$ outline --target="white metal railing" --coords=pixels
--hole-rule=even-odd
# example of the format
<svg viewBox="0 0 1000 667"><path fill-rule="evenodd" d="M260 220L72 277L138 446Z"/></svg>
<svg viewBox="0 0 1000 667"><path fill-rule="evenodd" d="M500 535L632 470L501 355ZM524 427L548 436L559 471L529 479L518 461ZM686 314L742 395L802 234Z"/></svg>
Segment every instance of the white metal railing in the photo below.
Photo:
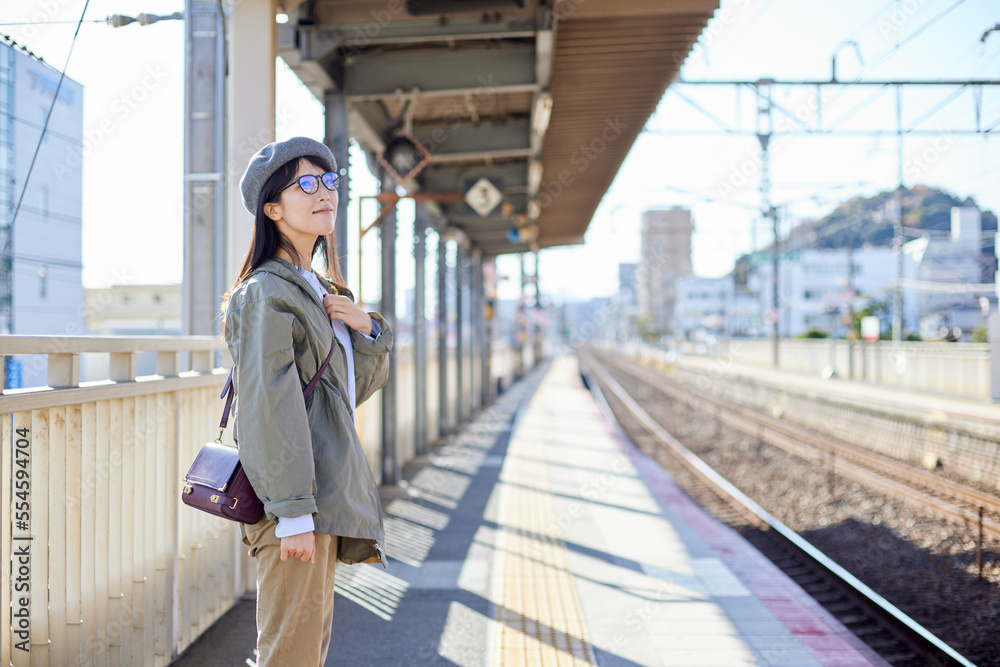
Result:
<svg viewBox="0 0 1000 667"><path fill-rule="evenodd" d="M831 367L841 378L946 395L983 400L990 399L990 345L977 343L948 343L904 342L897 345L891 341L853 342L834 340L782 339L779 344L779 369L818 377ZM680 353L714 357L724 357L728 363L773 368L773 342L765 339L723 339L711 346L683 344ZM666 353L643 349L643 357Z"/></svg>
<svg viewBox="0 0 1000 667"><path fill-rule="evenodd" d="M203 443L216 437L221 404L218 397L229 369L212 367L216 354L228 357L223 340L213 337L99 337L11 336L0 339L2 354L47 354L49 387L5 392L0 401L3 446L0 455L0 496L7 521L0 522L0 562L14 566L0 568L0 664L27 665L166 665L254 584L254 572L238 536L238 525L181 506L179 480ZM108 378L80 386L80 354L108 354ZM156 376L136 377L138 353L156 353Z"/></svg>
<svg viewBox="0 0 1000 667"><path fill-rule="evenodd" d="M0 355L43 355L50 386L6 391L0 398L0 508L6 518L0 522L0 650L0 665L166 665L254 586L256 568L239 538L238 525L185 507L180 501L181 478L203 443L216 437L222 404L219 398L229 367L213 365L214 358L229 361L225 343L217 337L126 337L0 336ZM398 456L402 463L414 456L414 369L409 348L397 350ZM358 430L372 469L379 478L381 447L381 392L357 411ZM433 355L427 362L428 441L434 441L438 425L437 358ZM492 348L492 381L508 385L514 372L513 349L498 344ZM80 383L81 355L106 355L91 367L106 369L105 377ZM138 355L155 354L157 375L136 376ZM451 422L455 420L455 354L449 354L449 394ZM466 355L465 393L469 393L472 372Z"/></svg>
<svg viewBox="0 0 1000 667"><path fill-rule="evenodd" d="M819 376L827 367L833 368L840 377L883 385L977 399L988 399L990 395L990 357L988 344L903 342L898 345L888 341L858 342L798 339L781 341L779 349L780 369ZM734 352L736 344L741 352L736 362L769 367L773 359L771 341L735 340L720 348L721 353Z"/></svg>

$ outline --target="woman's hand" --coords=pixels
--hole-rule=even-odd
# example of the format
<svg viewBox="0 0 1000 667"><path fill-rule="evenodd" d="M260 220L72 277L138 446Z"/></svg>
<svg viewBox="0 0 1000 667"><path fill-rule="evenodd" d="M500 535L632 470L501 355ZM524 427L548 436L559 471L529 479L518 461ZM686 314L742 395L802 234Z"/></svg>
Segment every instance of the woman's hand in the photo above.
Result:
<svg viewBox="0 0 1000 667"><path fill-rule="evenodd" d="M315 549L315 539L314 534L311 530L310 532L280 538L280 547L281 551L280 558L282 562L286 561L288 557L297 558L304 562L314 563Z"/></svg>
<svg viewBox="0 0 1000 667"><path fill-rule="evenodd" d="M370 316L348 297L330 294L326 294L322 300L329 317L339 319L352 329L366 335L370 334L372 330L372 321Z"/></svg>

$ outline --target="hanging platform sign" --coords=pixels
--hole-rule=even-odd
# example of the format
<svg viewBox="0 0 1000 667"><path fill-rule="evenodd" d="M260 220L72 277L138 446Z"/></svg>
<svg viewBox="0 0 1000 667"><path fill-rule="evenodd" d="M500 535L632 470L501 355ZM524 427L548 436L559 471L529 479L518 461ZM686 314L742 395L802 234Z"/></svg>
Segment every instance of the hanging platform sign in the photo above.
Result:
<svg viewBox="0 0 1000 667"><path fill-rule="evenodd" d="M487 218L505 198L499 187L486 177L481 177L472 186L468 188L463 198L466 204L481 217Z"/></svg>

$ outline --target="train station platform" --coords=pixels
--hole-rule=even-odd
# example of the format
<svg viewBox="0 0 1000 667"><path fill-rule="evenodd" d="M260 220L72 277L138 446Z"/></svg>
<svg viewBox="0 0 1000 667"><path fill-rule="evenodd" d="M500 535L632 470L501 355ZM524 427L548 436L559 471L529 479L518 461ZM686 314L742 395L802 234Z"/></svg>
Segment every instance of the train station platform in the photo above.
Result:
<svg viewBox="0 0 1000 667"><path fill-rule="evenodd" d="M742 538L692 501L660 467L640 453L605 415L581 381L575 357L559 357L523 378L447 443L404 469L405 484L384 489L389 567L342 566L337 573L333 640L327 665L353 664L498 666L591 665L760 665L785 666L886 664ZM241 602L178 661L176 665L252 664L252 600Z"/></svg>

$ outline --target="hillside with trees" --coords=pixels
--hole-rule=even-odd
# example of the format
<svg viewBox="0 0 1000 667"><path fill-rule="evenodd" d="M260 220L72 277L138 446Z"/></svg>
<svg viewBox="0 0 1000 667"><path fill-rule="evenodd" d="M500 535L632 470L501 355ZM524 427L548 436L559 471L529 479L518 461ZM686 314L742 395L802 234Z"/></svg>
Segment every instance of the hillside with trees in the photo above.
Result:
<svg viewBox="0 0 1000 667"><path fill-rule="evenodd" d="M894 237L892 206L895 191L884 191L870 198L855 197L843 202L829 214L817 220L804 222L793 229L782 245L784 250L815 248L836 248L872 246L891 246ZM950 234L952 206L978 206L972 198L961 199L941 190L916 184L911 188L900 188L904 237L908 241L925 236L946 236ZM982 283L994 282L996 262L995 236L998 221L997 215L990 211L982 211L983 235L979 260L983 268Z"/></svg>

